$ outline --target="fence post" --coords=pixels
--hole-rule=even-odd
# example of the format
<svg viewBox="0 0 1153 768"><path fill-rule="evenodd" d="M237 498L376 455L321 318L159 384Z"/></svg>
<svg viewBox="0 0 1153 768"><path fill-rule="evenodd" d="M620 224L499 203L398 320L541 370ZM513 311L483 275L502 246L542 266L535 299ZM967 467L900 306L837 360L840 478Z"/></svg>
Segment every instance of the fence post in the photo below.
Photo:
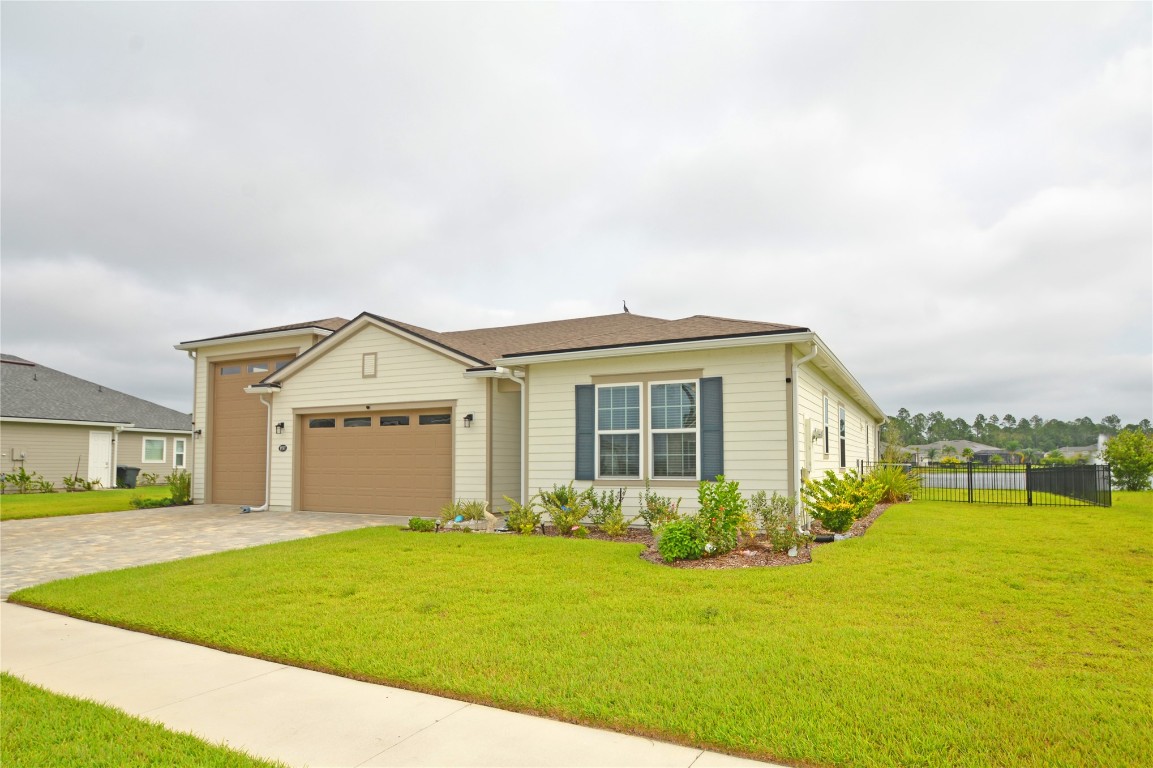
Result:
<svg viewBox="0 0 1153 768"><path fill-rule="evenodd" d="M970 460L967 464L967 473L968 495L968 503L974 503L973 475L973 470L972 463Z"/></svg>
<svg viewBox="0 0 1153 768"><path fill-rule="evenodd" d="M1027 505L1032 506L1033 502L1032 494L1031 471L1031 463L1026 461L1025 468L1025 480L1027 496Z"/></svg>

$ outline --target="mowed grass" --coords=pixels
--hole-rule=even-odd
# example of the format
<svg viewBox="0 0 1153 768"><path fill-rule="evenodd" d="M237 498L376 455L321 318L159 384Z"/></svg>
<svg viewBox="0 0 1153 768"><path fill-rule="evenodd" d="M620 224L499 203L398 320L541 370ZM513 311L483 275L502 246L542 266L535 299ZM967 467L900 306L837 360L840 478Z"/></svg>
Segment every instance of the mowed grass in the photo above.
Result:
<svg viewBox="0 0 1153 768"><path fill-rule="evenodd" d="M917 502L893 506L860 538L818 548L810 565L771 569L675 570L639 560L639 545L535 537L417 534L393 528L375 528L41 585L15 594L12 600L292 664L705 747L790 763L829 766L1149 766L1153 761L1148 729L1153 716L1153 494L1117 494L1114 508L1023 508Z"/></svg>
<svg viewBox="0 0 1153 768"><path fill-rule="evenodd" d="M0 494L0 520L23 519L132 510L130 500L137 495L145 499L161 499L169 496L169 488L165 486L150 486L134 489L118 489L87 491L73 493L61 492L49 494Z"/></svg>
<svg viewBox="0 0 1153 768"><path fill-rule="evenodd" d="M0 673L0 763L7 768L43 768L47 766L84 766L88 768L120 768L126 766L193 766L207 768L273 767L281 764L268 762L219 746L215 746L190 735L171 731L159 725L132 717L119 710L89 701L54 694L6 673Z"/></svg>

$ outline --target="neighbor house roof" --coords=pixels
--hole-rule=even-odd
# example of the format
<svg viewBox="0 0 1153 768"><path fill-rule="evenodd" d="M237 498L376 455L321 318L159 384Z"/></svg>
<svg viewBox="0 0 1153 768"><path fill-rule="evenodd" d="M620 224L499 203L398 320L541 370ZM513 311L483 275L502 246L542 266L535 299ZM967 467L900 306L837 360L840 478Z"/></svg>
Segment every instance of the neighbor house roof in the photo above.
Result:
<svg viewBox="0 0 1153 768"><path fill-rule="evenodd" d="M1006 452L1005 450L992 446L968 440L959 439L957 440L943 440L926 444L906 446L902 449L908 451L910 450L924 452L934 449L941 450L947 446L951 446L959 453L963 452L965 448L971 449L975 454L983 451L1000 452Z"/></svg>
<svg viewBox="0 0 1153 768"><path fill-rule="evenodd" d="M156 429L178 431L192 431L191 415L58 371L13 355L0 354L0 417L65 421L105 422L112 424L131 424L138 429Z"/></svg>
<svg viewBox="0 0 1153 768"><path fill-rule="evenodd" d="M490 363L498 359L533 354L621 347L666 342L712 339L809 331L804 327L698 315L675 320L669 320L626 313L508 326L446 332L437 332L376 315L370 316L477 360Z"/></svg>

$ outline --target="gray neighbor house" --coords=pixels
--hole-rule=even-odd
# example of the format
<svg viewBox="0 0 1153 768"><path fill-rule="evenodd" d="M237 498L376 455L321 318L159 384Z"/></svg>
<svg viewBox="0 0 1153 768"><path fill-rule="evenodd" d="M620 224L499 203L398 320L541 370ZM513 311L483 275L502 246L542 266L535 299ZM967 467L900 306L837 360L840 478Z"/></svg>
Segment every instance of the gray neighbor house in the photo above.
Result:
<svg viewBox="0 0 1153 768"><path fill-rule="evenodd" d="M12 355L2 354L0 358L0 472L7 474L24 469L38 474L62 488L62 478L78 475L89 480L99 480L103 488L115 487L117 465L139 467L144 472L166 475L176 469L191 469L192 416Z"/></svg>

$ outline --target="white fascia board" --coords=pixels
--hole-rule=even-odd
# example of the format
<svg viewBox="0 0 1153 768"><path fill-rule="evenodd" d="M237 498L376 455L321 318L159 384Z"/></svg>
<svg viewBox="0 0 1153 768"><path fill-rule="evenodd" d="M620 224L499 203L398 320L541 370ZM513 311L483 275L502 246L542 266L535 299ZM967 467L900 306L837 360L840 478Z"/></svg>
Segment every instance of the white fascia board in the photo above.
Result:
<svg viewBox="0 0 1153 768"><path fill-rule="evenodd" d="M255 384L244 387L243 391L248 394L258 394L275 393L281 390L280 384Z"/></svg>
<svg viewBox="0 0 1153 768"><path fill-rule="evenodd" d="M38 418L6 417L0 417L0 421L5 422L78 426L113 428L119 428L122 430L134 427L134 424L130 422L103 422L60 419Z"/></svg>
<svg viewBox="0 0 1153 768"><path fill-rule="evenodd" d="M690 351L809 342L816 335L810 332L803 332L710 339L687 341L646 343L626 346L536 354L516 357L498 358L493 362L506 366L518 366L565 361L595 359L675 352Z"/></svg>
<svg viewBox="0 0 1153 768"><path fill-rule="evenodd" d="M820 352L817 358L805 365L811 365L822 359L828 360L834 370L835 376L845 387L851 395L858 399L859 403L872 411L873 415L882 422L886 419L884 412L863 387L831 350L827 344L814 333L813 340L819 346Z"/></svg>
<svg viewBox="0 0 1153 768"><path fill-rule="evenodd" d="M147 428L125 427L120 431L139 433L173 434L192 434L192 429L171 429Z"/></svg>
<svg viewBox="0 0 1153 768"><path fill-rule="evenodd" d="M256 341L302 335L315 335L327 337L334 331L317 327L308 327L291 330L250 334L200 341L188 342L174 345L174 349L184 351L192 351L207 347L219 346L243 342Z"/></svg>

